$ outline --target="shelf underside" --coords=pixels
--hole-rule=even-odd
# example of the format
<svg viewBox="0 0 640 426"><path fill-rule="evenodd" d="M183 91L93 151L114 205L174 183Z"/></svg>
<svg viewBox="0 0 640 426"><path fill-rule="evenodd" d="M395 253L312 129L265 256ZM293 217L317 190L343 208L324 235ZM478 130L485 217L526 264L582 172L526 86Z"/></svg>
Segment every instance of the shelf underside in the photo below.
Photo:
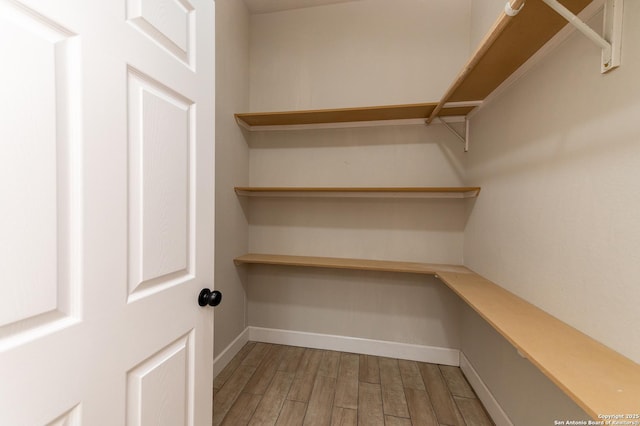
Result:
<svg viewBox="0 0 640 426"><path fill-rule="evenodd" d="M483 100L510 76L568 23L565 19L540 0L526 1L523 8L515 17L508 17L503 13L494 26L495 34L488 34L453 84L456 89L440 102L459 102ZM563 0L562 3L576 15L593 1L591 0ZM500 20L509 20L503 28L500 24Z"/></svg>
<svg viewBox="0 0 640 426"><path fill-rule="evenodd" d="M477 197L480 191L480 187L367 187L235 187L236 193L240 196L267 197L316 197L339 198L470 198Z"/></svg>
<svg viewBox="0 0 640 426"><path fill-rule="evenodd" d="M628 414L640 413L640 365L601 344L593 339L490 281L460 265L444 265L424 263L304 256L264 254L246 254L233 260L237 265L252 264L394 272L435 275L492 326L524 356L596 420L599 414L623 413Z"/></svg>

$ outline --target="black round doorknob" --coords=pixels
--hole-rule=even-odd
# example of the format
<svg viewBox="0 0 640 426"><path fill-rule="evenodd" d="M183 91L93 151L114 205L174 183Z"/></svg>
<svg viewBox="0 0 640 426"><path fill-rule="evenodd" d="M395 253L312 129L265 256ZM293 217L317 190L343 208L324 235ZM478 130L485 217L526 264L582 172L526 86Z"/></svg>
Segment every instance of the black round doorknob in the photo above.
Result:
<svg viewBox="0 0 640 426"><path fill-rule="evenodd" d="M222 299L222 293L216 290L212 291L207 288L201 289L198 299L198 304L203 307L207 305L211 306L215 306L219 305Z"/></svg>

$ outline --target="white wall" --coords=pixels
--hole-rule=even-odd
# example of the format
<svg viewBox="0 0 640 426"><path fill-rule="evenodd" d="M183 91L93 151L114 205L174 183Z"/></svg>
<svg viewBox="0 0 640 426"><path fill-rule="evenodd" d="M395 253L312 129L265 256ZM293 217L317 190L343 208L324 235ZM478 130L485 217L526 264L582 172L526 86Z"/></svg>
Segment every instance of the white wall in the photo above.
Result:
<svg viewBox="0 0 640 426"><path fill-rule="evenodd" d="M247 221L240 203L233 190L234 186L247 184L249 176L248 167L249 154L247 144L240 129L235 122L233 114L240 111L247 111L249 103L249 16L243 1L233 0L216 0L216 184L215 282L215 288L223 292L223 303L215 308L215 339L214 356L218 355L246 328L246 297L244 272L235 268L231 259L246 252L248 244Z"/></svg>
<svg viewBox="0 0 640 426"><path fill-rule="evenodd" d="M437 101L468 56L469 0L424 2L418 0L386 1L374 0L251 16L251 110L280 110ZM331 334L451 348L459 348L459 301L434 278L392 274L271 267L251 267L249 274L249 324L253 326ZM249 251L257 252L451 263L461 263L463 235L469 201L434 200L256 199L249 202ZM250 140L250 184L256 186L457 186L465 183L464 156L459 142L441 126L414 126L255 133Z"/></svg>
<svg viewBox="0 0 640 426"><path fill-rule="evenodd" d="M625 2L625 11L622 67L606 75L599 74L600 51L583 36L576 34L556 49L506 92L481 110L472 120L472 147L468 159L468 183L482 186L482 193L471 213L465 234L465 265L635 361L640 363L640 311L636 308L640 295L640 229L637 212L640 208L640 128L637 121L640 116L640 56L637 44L640 39L640 2ZM473 364L477 359L492 357L489 362L478 362L479 372L496 394L510 393L528 401L525 407L503 400L517 425L549 424L550 420L574 413L574 407L570 402L540 418L539 407L543 405L545 389L528 390L530 378L540 373L525 373L516 365L505 366L501 359L514 357L512 349L488 347L483 333L473 332L473 338L463 339L462 348ZM523 377L522 385L506 384L504 378L514 374ZM598 14L590 23L597 28L602 24L602 15ZM557 348L561 351L581 350L577 348Z"/></svg>

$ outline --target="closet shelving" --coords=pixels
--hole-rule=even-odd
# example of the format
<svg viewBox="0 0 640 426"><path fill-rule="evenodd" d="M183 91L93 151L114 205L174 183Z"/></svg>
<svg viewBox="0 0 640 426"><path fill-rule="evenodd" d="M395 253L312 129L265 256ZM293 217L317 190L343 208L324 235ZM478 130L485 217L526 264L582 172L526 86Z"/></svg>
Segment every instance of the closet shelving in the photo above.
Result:
<svg viewBox="0 0 640 426"><path fill-rule="evenodd" d="M534 365L594 419L603 414L636 415L640 413L640 365L607 347L556 318L463 266L394 261L250 253L233 259L236 265L270 265L296 267L324 268L423 274L436 276L482 317ZM430 123L437 117L466 116L566 25L566 20L540 0L528 0L520 12L512 16L502 13L492 28L439 102L416 104L316 110L248 113L235 114L236 120L241 127L254 131L306 128L339 127L353 123L367 125L377 123L390 124L408 120ZM377 196L384 197L437 196L461 198L476 197L481 188L352 188L236 187L237 195L250 197ZM574 14L580 13L593 0L562 0L562 4ZM520 9L525 0L511 0L511 9Z"/></svg>
<svg viewBox="0 0 640 426"><path fill-rule="evenodd" d="M317 127L325 125L329 127L340 127L340 124L351 123L364 123L416 120L423 120L431 115L439 103L427 103L349 108L271 112L243 113L235 114L236 120L240 126L252 131L261 130L275 130L285 127ZM472 111L476 104L463 104L443 107L439 116L458 116L465 115Z"/></svg>
<svg viewBox="0 0 640 426"><path fill-rule="evenodd" d="M240 196L257 197L316 197L339 198L470 198L477 197L480 191L480 187L235 187L236 194Z"/></svg>
<svg viewBox="0 0 640 426"><path fill-rule="evenodd" d="M485 278L471 271L467 273L439 271L436 276L452 290L518 350L519 354L531 362L586 412L596 420L601 420L600 415L615 414L632 416L640 414L640 365L627 358ZM628 416L624 421L630 421Z"/></svg>
<svg viewBox="0 0 640 426"><path fill-rule="evenodd" d="M503 12L487 35L439 102L429 103L299 111L259 112L234 114L239 125L249 130L273 130L289 127L335 125L349 123L421 119L430 122L438 117L466 116L568 23L566 20L549 7L541 0L529 0L517 15L510 16ZM593 1L591 0L564 0L563 4L576 15ZM525 0L516 0L511 2L514 9L520 8Z"/></svg>
<svg viewBox="0 0 640 426"><path fill-rule="evenodd" d="M256 264L321 268L338 269L345 269L367 271L395 272L420 274L429 275L436 275L440 272L444 271L457 272L465 272L466 268L455 265L435 264L412 262L377 260L327 257L304 256L250 253L245 255L240 256L234 259L235 265L248 264Z"/></svg>

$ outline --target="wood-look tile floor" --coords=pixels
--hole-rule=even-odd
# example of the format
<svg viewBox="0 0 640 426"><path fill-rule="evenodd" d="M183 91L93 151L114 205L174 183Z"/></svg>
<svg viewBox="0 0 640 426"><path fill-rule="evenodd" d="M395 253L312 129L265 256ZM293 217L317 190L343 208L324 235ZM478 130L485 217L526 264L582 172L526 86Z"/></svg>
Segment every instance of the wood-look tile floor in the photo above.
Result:
<svg viewBox="0 0 640 426"><path fill-rule="evenodd" d="M253 342L248 342L214 381L214 425L345 425L374 426L378 425L405 426L429 425L438 426L484 426L493 424L459 368L382 357Z"/></svg>

